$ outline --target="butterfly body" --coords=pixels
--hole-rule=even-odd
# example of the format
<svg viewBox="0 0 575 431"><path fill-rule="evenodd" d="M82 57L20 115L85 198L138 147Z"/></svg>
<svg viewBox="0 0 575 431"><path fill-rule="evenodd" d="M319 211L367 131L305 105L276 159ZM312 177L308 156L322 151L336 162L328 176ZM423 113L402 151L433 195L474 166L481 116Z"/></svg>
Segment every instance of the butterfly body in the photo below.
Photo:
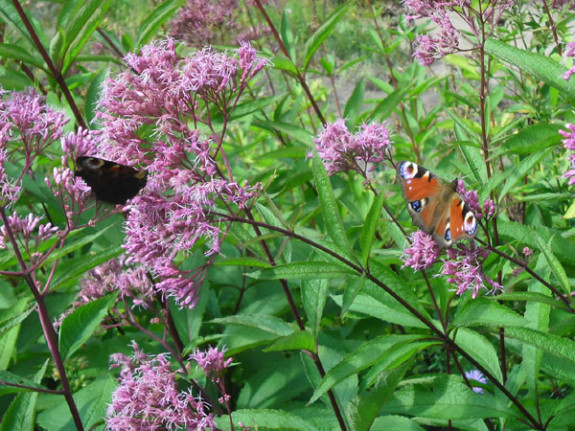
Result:
<svg viewBox="0 0 575 431"><path fill-rule="evenodd" d="M125 204L127 200L133 198L147 184L147 171L143 170L139 171L131 167L113 162L94 157L77 157L75 175L81 177L90 187L95 195L96 199L113 204Z"/></svg>
<svg viewBox="0 0 575 431"><path fill-rule="evenodd" d="M445 248L450 246L455 242L462 239L472 239L476 235L478 228L477 220L469 207L456 191L456 184L444 182L427 169L413 162L403 161L398 164L397 177L402 187L403 195L408 203L408 209L412 217L413 224L427 233L431 234L440 248Z"/></svg>

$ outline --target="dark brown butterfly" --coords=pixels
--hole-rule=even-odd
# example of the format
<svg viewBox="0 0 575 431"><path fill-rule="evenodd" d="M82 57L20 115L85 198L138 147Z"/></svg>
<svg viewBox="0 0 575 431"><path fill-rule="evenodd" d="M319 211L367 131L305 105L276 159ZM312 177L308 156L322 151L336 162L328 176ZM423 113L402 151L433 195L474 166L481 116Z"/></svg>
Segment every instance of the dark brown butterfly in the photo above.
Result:
<svg viewBox="0 0 575 431"><path fill-rule="evenodd" d="M139 171L131 167L113 162L94 157L77 157L75 175L81 177L88 185L95 195L96 199L113 204L125 204L127 200L133 198L147 184L147 170L141 170Z"/></svg>

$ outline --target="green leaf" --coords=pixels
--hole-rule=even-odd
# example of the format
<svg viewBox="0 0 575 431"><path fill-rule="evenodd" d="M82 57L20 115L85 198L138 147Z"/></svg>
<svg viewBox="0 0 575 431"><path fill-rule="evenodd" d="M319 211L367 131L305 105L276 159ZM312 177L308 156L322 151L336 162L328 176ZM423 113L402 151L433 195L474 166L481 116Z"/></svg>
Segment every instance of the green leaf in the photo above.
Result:
<svg viewBox="0 0 575 431"><path fill-rule="evenodd" d="M346 275L356 275L356 273L348 267L342 264L325 262L311 261L313 262L294 262L273 267L269 269L261 270L246 274L252 278L261 279L276 280L280 279L293 280L291 279L309 280L335 278L339 278Z"/></svg>
<svg viewBox="0 0 575 431"><path fill-rule="evenodd" d="M291 146L287 147L284 147L264 153L255 157L255 160L276 160L284 158L287 159L304 159L309 152L308 148L297 146Z"/></svg>
<svg viewBox="0 0 575 431"><path fill-rule="evenodd" d="M291 431L317 431L318 429L309 422L294 414L281 410L253 409L247 410L235 410L233 413L233 419L234 423L242 422L245 426L254 427L251 429L266 430ZM218 417L216 423L219 429L230 430L230 420L228 416Z"/></svg>
<svg viewBox="0 0 575 431"><path fill-rule="evenodd" d="M346 251L350 249L348 241L333 191L329 177L323 164L317 153L314 153L313 166L313 173L317 191L319 196L320 203L327 230L333 242L342 250Z"/></svg>
<svg viewBox="0 0 575 431"><path fill-rule="evenodd" d="M457 144L463 155L467 164L468 165L475 180L478 184L483 185L487 179L487 174L485 166L481 153L479 149L472 145L466 145L470 141L463 142L459 141Z"/></svg>
<svg viewBox="0 0 575 431"><path fill-rule="evenodd" d="M513 417L516 413L506 405L506 400L498 398L489 394L480 395L469 389L464 383L460 377L453 375L439 375L435 376L422 376L408 381L404 381L402 389L397 390L383 408L383 414L399 414L446 421L451 420L495 417L499 419Z"/></svg>
<svg viewBox="0 0 575 431"><path fill-rule="evenodd" d="M106 234L109 229L113 228L114 225L110 225L105 228L97 230L91 228L81 229L75 231L67 237L67 241L65 246L57 249L50 254L48 258L44 261L42 266L50 265L57 260L83 247L88 244L94 243L97 239ZM114 254L118 252L117 248L114 249ZM92 234L85 234L91 231L95 232Z"/></svg>
<svg viewBox="0 0 575 431"><path fill-rule="evenodd" d="M21 298L17 303L13 305L8 309L0 310L0 335L17 326L29 316L32 312L36 310L35 304L28 305L29 299L25 298Z"/></svg>
<svg viewBox="0 0 575 431"><path fill-rule="evenodd" d="M541 150L528 156L515 165L510 171L505 171L505 184L499 195L502 199L518 182L522 181L525 176L532 171L534 166L542 160L553 148L546 148L548 149Z"/></svg>
<svg viewBox="0 0 575 431"><path fill-rule="evenodd" d="M74 394L74 400L79 411L85 430L95 429L95 425L101 423L112 400L112 394L117 387L117 383L110 375L106 374L92 382ZM38 416L38 423L43 429L56 431L59 430L64 431L76 429L68 407L63 397L59 397L59 401L52 405Z"/></svg>
<svg viewBox="0 0 575 431"><path fill-rule="evenodd" d="M328 290L327 279L322 278L315 280L306 280L302 281L301 293L303 306L305 311L309 326L316 337L319 331L322 314L326 303Z"/></svg>
<svg viewBox="0 0 575 431"><path fill-rule="evenodd" d="M292 124L282 122L274 121L262 121L258 120L253 122L253 126L261 128L272 132L277 131L285 134L289 137L297 141L306 145L306 146L310 146L312 142L313 136L309 131L304 129L299 126Z"/></svg>
<svg viewBox="0 0 575 431"><path fill-rule="evenodd" d="M96 117L97 108L100 98L103 84L107 76L107 70L103 69L99 73L95 75L89 86L86 96L85 104L86 118L87 121L90 125ZM77 58L78 61L82 61L81 60Z"/></svg>
<svg viewBox="0 0 575 431"><path fill-rule="evenodd" d="M458 345L468 352L473 352L473 357L494 376L503 384L503 379L497 352L489 340L484 336L467 328L459 328L455 335L455 340Z"/></svg>
<svg viewBox="0 0 575 431"><path fill-rule="evenodd" d="M244 256L246 257L229 258L218 261L214 263L214 266L240 266L262 268L273 268L268 262L258 259L254 257L250 257Z"/></svg>
<svg viewBox="0 0 575 431"><path fill-rule="evenodd" d="M386 368L392 368L396 367L409 358L414 353L434 343L414 343L422 337L418 335L384 335L368 341L356 349L350 354L343 358L341 362L329 370L318 386L315 390L308 404L311 404L340 382L352 375L357 374L361 371L377 363L379 367Z"/></svg>
<svg viewBox="0 0 575 431"><path fill-rule="evenodd" d="M290 20L291 14L287 9L282 10L280 29L281 39L290 59L296 59L296 55L294 43L294 39L292 25Z"/></svg>
<svg viewBox="0 0 575 431"><path fill-rule="evenodd" d="M42 58L31 53L29 49L26 49L20 46L6 43L0 43L0 57L6 59L10 58L24 63L35 67L39 69L45 70L45 64Z"/></svg>
<svg viewBox="0 0 575 431"><path fill-rule="evenodd" d="M421 300L416 295L412 286L407 283L392 270L387 263L372 259L370 263L371 274L386 285L389 289L406 302L427 320L433 322L427 311L423 305ZM364 292L382 303L392 307L403 312L412 314L394 298L380 287L371 282L366 284ZM413 316L415 319L420 320Z"/></svg>
<svg viewBox="0 0 575 431"><path fill-rule="evenodd" d="M23 431L33 431L35 428L35 419L36 405L39 394L39 392L31 392L27 393L21 393L13 400L5 414L3 415L0 427L0 431L12 431L16 430ZM48 363L46 360L43 365L33 378L33 382L38 386L46 371Z"/></svg>
<svg viewBox="0 0 575 431"><path fill-rule="evenodd" d="M313 335L306 331L296 331L291 334L281 337L274 341L268 348L264 349L265 352L292 350L306 350L315 353L315 341Z"/></svg>
<svg viewBox="0 0 575 431"><path fill-rule="evenodd" d="M561 78L567 69L562 66L547 55L529 51L525 51L495 39L489 38L485 44L485 52L503 61L511 64L534 77L536 81L541 81L553 87L572 98L575 98L575 89L570 82Z"/></svg>
<svg viewBox="0 0 575 431"><path fill-rule="evenodd" d="M365 267L368 261L377 225L378 225L381 212L385 199L384 193L380 193L374 200L367 215L363 228L361 231L360 243L361 251L362 263Z"/></svg>
<svg viewBox="0 0 575 431"><path fill-rule="evenodd" d="M258 314L254 314L252 315L236 315L223 318L218 318L211 320L212 323L225 324L225 325L240 326L251 328L255 328L279 337L287 336L294 333L294 328L281 319L275 316Z"/></svg>
<svg viewBox="0 0 575 431"><path fill-rule="evenodd" d="M395 415L388 415L384 416L378 416L374 421L372 427L368 428L358 428L358 430L367 429L374 431L425 431L425 429L417 424L417 418L411 419L407 417Z"/></svg>
<svg viewBox="0 0 575 431"><path fill-rule="evenodd" d="M274 69L281 70L289 73L294 76L297 76L298 70L294 63L289 59L285 57L277 55L279 56L274 57L272 64Z"/></svg>
<svg viewBox="0 0 575 431"><path fill-rule="evenodd" d="M570 219L575 218L575 201L573 201L563 217L566 219Z"/></svg>
<svg viewBox="0 0 575 431"><path fill-rule="evenodd" d="M559 231L547 227L543 225L532 226L528 226L517 223L500 220L498 223L498 228L500 235L506 240L518 241L533 249L537 249L539 245L533 234L533 229L536 229L538 234L550 247L555 257L568 265L572 265L573 259L575 255L575 244L568 240L562 237Z"/></svg>
<svg viewBox="0 0 575 431"><path fill-rule="evenodd" d="M562 127L555 124L532 124L523 128L516 133L509 136L497 149L491 156L494 158L506 154L528 155L539 151L549 147L555 147L561 142L562 136L558 133Z"/></svg>
<svg viewBox="0 0 575 431"><path fill-rule="evenodd" d="M0 370L7 369L8 365L13 359L16 349L16 345L20 331L22 321L35 309L31 308L26 309L28 302L25 298L23 298L8 310L3 310L1 318L2 318L0 335Z"/></svg>
<svg viewBox="0 0 575 431"><path fill-rule="evenodd" d="M168 0L158 5L145 19L139 29L139 35L136 44L136 48L139 49L157 34L157 30L177 12L178 9L185 4L185 0Z"/></svg>
<svg viewBox="0 0 575 431"><path fill-rule="evenodd" d="M485 298L494 301L508 301L515 302L519 301L524 302L538 302L553 306L553 307L562 308L566 310L568 309L565 303L559 301L554 298L544 294L535 292L508 292L495 296L490 296Z"/></svg>
<svg viewBox="0 0 575 431"><path fill-rule="evenodd" d="M90 0L84 1L68 0L64 5L58 18L58 23L65 36L63 43L65 44L56 55L66 54L66 60L63 64L62 71L64 74L84 47L87 42L102 20L111 4L111 0ZM61 59L54 58L58 64Z"/></svg>
<svg viewBox="0 0 575 431"><path fill-rule="evenodd" d="M341 310L340 314L343 318L347 314L351 306L359 293L363 288L365 281L365 274L361 274L356 280L351 283L346 284L341 306Z"/></svg>
<svg viewBox="0 0 575 431"><path fill-rule="evenodd" d="M123 254L126 251L120 246L108 248L93 254L92 253L84 255L75 255L70 259L63 260L59 263L57 268L58 270L50 287L54 289L74 281L91 269Z"/></svg>
<svg viewBox="0 0 575 431"><path fill-rule="evenodd" d="M526 377L526 387L531 395L537 393L538 379L543 361L544 352L524 342L521 346L521 355L522 359L520 367L522 368ZM546 304L538 302L530 302L526 304L524 316L528 322L527 327L541 332L548 332L550 319L550 306ZM549 280L551 273L550 269L543 255L539 254L537 258L535 272L544 280ZM531 278L528 288L530 292L539 293L544 293L550 296L551 292L537 279ZM553 360L553 366L556 367L562 360ZM560 373L553 373L554 376L560 376Z"/></svg>
<svg viewBox="0 0 575 431"><path fill-rule="evenodd" d="M278 94L278 95L266 97L259 97L254 100L250 100L246 102L239 104L234 107L231 115L230 120L237 120L242 118L255 112L263 110L267 112L273 106L279 101L285 97L285 94Z"/></svg>
<svg viewBox="0 0 575 431"><path fill-rule="evenodd" d="M303 69L307 70L309 64L315 53L319 48L323 42L333 31L335 27L347 11L350 3L344 3L332 13L328 19L321 25L307 41L305 47L305 55Z"/></svg>
<svg viewBox="0 0 575 431"><path fill-rule="evenodd" d="M363 431L383 429L390 431L425 431L407 418L395 417L395 419L389 416L376 418L379 415L382 408L395 390L408 369L410 362L406 362L405 364L387 372L379 373L381 378L377 385L371 389L368 393L360 397L358 407L352 413L352 419L355 431ZM385 427L372 426L378 420L384 420ZM402 421L395 426L397 421Z"/></svg>
<svg viewBox="0 0 575 431"><path fill-rule="evenodd" d="M235 409L258 408L266 408L277 405L284 405L285 402L289 402L303 393L309 390L309 385L304 372L302 372L302 367L299 355L272 355L267 355L268 363L273 363L273 367L262 367L244 379L238 395L235 399L236 403Z"/></svg>
<svg viewBox="0 0 575 431"><path fill-rule="evenodd" d="M63 358L67 359L87 341L98 327L119 294L117 292L80 306L64 319L61 326L59 336L59 348Z"/></svg>
<svg viewBox="0 0 575 431"><path fill-rule="evenodd" d="M36 46L29 32L17 11L12 1L0 1L0 13L4 21L12 26L19 31L21 35L25 37L29 41L30 45L34 47ZM45 34L41 25L34 19L30 19L30 13L27 13L28 19L32 27L34 32L40 40L41 44L45 47L49 45L49 41Z"/></svg>
<svg viewBox="0 0 575 431"><path fill-rule="evenodd" d="M492 301L482 298L477 298L472 300L467 301L457 313L452 323L453 326L460 327L485 326L505 327L516 326L523 326L527 323L521 316L509 308Z"/></svg>
<svg viewBox="0 0 575 431"><path fill-rule="evenodd" d="M569 280L564 268L563 267L560 262L555 256L549 244L552 240L545 241L534 229L532 233L536 241L540 250L541 250L551 269L556 278L559 282L564 291L569 296L571 292L571 288Z"/></svg>
<svg viewBox="0 0 575 431"><path fill-rule="evenodd" d="M33 389L24 388L11 385L18 385L25 386L30 388L45 389L44 386L32 379L29 379L4 370L0 370L0 396L14 393L27 392L33 390Z"/></svg>
<svg viewBox="0 0 575 431"><path fill-rule="evenodd" d="M346 120L347 124L355 125L358 118L362 110L364 99L365 85L365 81L361 78L357 83L354 89L345 106L343 115Z"/></svg>
<svg viewBox="0 0 575 431"><path fill-rule="evenodd" d="M512 327L506 329L505 333L506 337L518 340L561 358L569 361L572 363L572 367L575 367L575 342L569 339L563 338L553 334L546 333L528 328Z"/></svg>
<svg viewBox="0 0 575 431"><path fill-rule="evenodd" d="M411 87L407 86L399 89L390 94L381 101L367 117L366 122L375 121L379 121L384 120L389 118L397 106L405 99L405 95L409 93Z"/></svg>

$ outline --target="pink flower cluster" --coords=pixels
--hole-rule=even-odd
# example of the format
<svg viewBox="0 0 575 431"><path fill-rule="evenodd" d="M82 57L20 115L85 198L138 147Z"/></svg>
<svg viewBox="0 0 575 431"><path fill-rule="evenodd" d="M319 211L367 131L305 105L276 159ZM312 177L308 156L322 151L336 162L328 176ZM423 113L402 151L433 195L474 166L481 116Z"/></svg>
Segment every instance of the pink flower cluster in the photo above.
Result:
<svg viewBox="0 0 575 431"><path fill-rule="evenodd" d="M575 184L575 124L569 124L571 123L566 124L567 130L560 130L559 132L564 138L563 140L564 148L569 151L569 168L564 176L569 179L569 185Z"/></svg>
<svg viewBox="0 0 575 431"><path fill-rule="evenodd" d="M412 242L411 246L405 249L402 258L404 261L404 267L410 267L417 271L420 270L424 270L432 266L436 261L439 255L440 250L432 236L432 235L426 233L421 230L417 230L411 237Z"/></svg>
<svg viewBox="0 0 575 431"><path fill-rule="evenodd" d="M55 111L47 107L44 99L37 94L33 88L24 91L9 93L0 88L0 206L6 206L14 203L19 199L21 188L20 184L24 175L28 173L34 159L39 155L43 153L46 148L61 137L63 128L67 121L63 112ZM9 158L15 161L23 161L23 167L19 177L15 179L10 178L5 169L5 165Z"/></svg>
<svg viewBox="0 0 575 431"><path fill-rule="evenodd" d="M477 191L473 190L468 191L464 185L463 181L459 180L457 182L456 191L462 196L464 201L470 208L474 214L476 218L481 219L483 218L488 219L492 217L495 212L495 207L494 203L492 199L488 199L483 202L483 206L479 205L478 195Z"/></svg>
<svg viewBox="0 0 575 431"><path fill-rule="evenodd" d="M1 148L0 151L0 206L6 206L15 203L19 199L21 188L22 187L13 181L7 173L5 168L5 164L8 159L7 156L7 151L5 148Z"/></svg>
<svg viewBox="0 0 575 431"><path fill-rule="evenodd" d="M481 247L476 247L473 242L470 247L461 244L446 250L448 258L443 260L443 265L442 274L448 276L448 282L458 287L456 294L461 295L468 290L472 290L472 297L476 298L480 290L485 286L485 281L493 288L490 290L501 290L503 287L498 283L488 277L483 273L482 264L490 251Z"/></svg>
<svg viewBox="0 0 575 431"><path fill-rule="evenodd" d="M405 5L409 13L408 19L428 18L438 26L438 30L433 37L428 34L417 36L415 44L415 56L419 63L425 66L431 65L434 61L458 50L459 42L460 32L454 28L450 18L449 13L454 7L461 7L466 4L470 3L469 0L445 1L437 0L405 0Z"/></svg>
<svg viewBox="0 0 575 431"><path fill-rule="evenodd" d="M6 208L15 204L21 195L21 184L24 176L32 173L31 168L35 158L42 154L49 145L60 139L66 120L62 112L52 110L46 106L44 98L40 97L33 89L10 93L0 89L0 207ZM10 231L18 246L23 248L33 261L40 257L36 253L41 242L48 240L59 229L50 223L41 223L42 217L29 213L24 217L15 212L7 216L7 223L2 225L0 229L0 248L6 248L7 239ZM23 165L17 178L11 178L6 171L6 163L19 163Z"/></svg>
<svg viewBox="0 0 575 431"><path fill-rule="evenodd" d="M180 429L209 430L215 427L213 416L209 411L209 406L199 397L192 394L190 389L186 391L179 388L175 373L171 369L167 355L161 354L154 356L144 354L134 341L133 346L135 352L133 357L128 357L122 354L112 354L113 367L122 367L118 386L113 395L112 403L109 407L106 422L106 430L112 431L129 430L171 430Z"/></svg>
<svg viewBox="0 0 575 431"><path fill-rule="evenodd" d="M8 239L8 230L9 228L19 247L29 255L32 263L37 260L36 252L39 247L41 242L48 240L52 235L56 233L59 229L50 223L41 224L42 217L36 216L30 213L26 216L21 216L14 212L8 216L8 226L4 225L0 226L0 249L6 248L6 244Z"/></svg>
<svg viewBox="0 0 575 431"><path fill-rule="evenodd" d="M208 378L216 385L221 396L219 402L227 405L230 398L226 391L223 375L224 371L229 367L233 360L232 358L225 359L225 350L220 350L214 347L209 347L207 351L196 350L189 358L193 360L198 363L198 364Z"/></svg>
<svg viewBox="0 0 575 431"><path fill-rule="evenodd" d="M154 299L154 291L153 286L146 273L143 267L127 268L124 266L125 256L118 259L113 259L90 270L80 282L81 289L74 302L75 306L90 302L111 292L120 291L120 298L131 298L134 306L142 306L146 308Z"/></svg>
<svg viewBox="0 0 575 431"><path fill-rule="evenodd" d="M220 350L214 347L209 347L207 351L196 350L193 354L190 355L190 358L197 362L200 367L208 377L216 378L220 377L222 372L229 367L232 362L232 358L225 359L225 350Z"/></svg>
<svg viewBox="0 0 575 431"><path fill-rule="evenodd" d="M215 43L216 41L230 43L232 40L218 40L240 27L236 19L236 12L238 8L238 4L237 0L188 0L185 6L181 8L176 16L171 22L171 28L170 33L173 38L184 41L193 46L199 47Z"/></svg>
<svg viewBox="0 0 575 431"><path fill-rule="evenodd" d="M514 4L514 0L496 0L482 3L481 7L474 9L475 3L470 0L405 0L405 5L409 14L406 18L411 19L428 18L438 26L433 35L421 35L417 37L415 44L415 56L419 63L425 66L432 64L434 61L458 50L460 37L466 37L460 30L455 28L451 19L456 15L464 22L475 38L468 40L472 43L476 43L484 38L482 34L486 33L485 24L496 25L504 11ZM491 30L487 29L487 33Z"/></svg>
<svg viewBox="0 0 575 431"><path fill-rule="evenodd" d="M124 59L132 69L107 80L102 93L99 117L102 121L108 144L98 149L110 159L128 165L137 162L148 165L166 150L174 156L172 160L185 153L183 146L192 145L198 140L196 126L202 125L210 127L211 119L209 108L214 107L226 117L248 84L267 64L267 60L258 58L254 49L248 44L242 44L235 55L219 53L207 48L182 58L177 54L174 40L169 39L161 43L144 46L139 54L130 54ZM145 136L144 125L151 129Z"/></svg>
<svg viewBox="0 0 575 431"><path fill-rule="evenodd" d="M147 45L137 54L129 54L125 59L131 69L107 80L103 90L99 114L103 127L101 131L81 131L66 138L63 144L65 152L73 158L78 155L97 155L105 159L128 165L135 165L148 171L147 186L131 202L127 216L125 248L129 257L127 263L139 263L157 279L156 289L166 296L173 296L181 306L194 307L198 288L205 275L206 266L192 270L182 270L179 265L198 243L207 245L207 257L217 254L226 231L212 213L218 207L224 212L241 212L259 190L259 186L239 185L231 176L217 161L222 154L222 138L213 124L214 108L227 120L243 91L267 63L249 44L242 44L234 54L219 53L207 48L182 58L177 54L175 42L171 39L158 44Z"/></svg>
<svg viewBox="0 0 575 431"><path fill-rule="evenodd" d="M319 156L323 162L329 175L339 172L354 170L364 175L374 166L368 164L379 163L390 157L389 151L391 146L389 129L384 124L363 124L358 132L353 134L348 130L344 119L338 119L333 123L327 124L324 129L314 141ZM312 157L312 153L307 156Z"/></svg>

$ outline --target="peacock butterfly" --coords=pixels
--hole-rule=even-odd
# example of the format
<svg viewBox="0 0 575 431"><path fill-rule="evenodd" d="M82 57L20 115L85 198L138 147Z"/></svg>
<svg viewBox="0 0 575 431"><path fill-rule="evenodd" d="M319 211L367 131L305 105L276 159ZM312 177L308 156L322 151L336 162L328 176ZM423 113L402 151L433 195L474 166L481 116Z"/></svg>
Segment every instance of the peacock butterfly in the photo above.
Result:
<svg viewBox="0 0 575 431"><path fill-rule="evenodd" d="M448 183L443 181L427 169L415 163L407 161L403 161L398 164L397 171L397 177L402 187L403 195L408 203L408 209L411 215L413 224L432 236L440 248L445 248L450 246L455 242L462 239L473 239L477 233L478 227L477 220L470 208L456 191L456 182Z"/></svg>
<svg viewBox="0 0 575 431"><path fill-rule="evenodd" d="M95 157L83 157L76 157L76 169L74 175L82 178L87 184L95 195L96 199L113 204L125 204L127 200L132 199L147 183L147 170L137 170L131 167Z"/></svg>

